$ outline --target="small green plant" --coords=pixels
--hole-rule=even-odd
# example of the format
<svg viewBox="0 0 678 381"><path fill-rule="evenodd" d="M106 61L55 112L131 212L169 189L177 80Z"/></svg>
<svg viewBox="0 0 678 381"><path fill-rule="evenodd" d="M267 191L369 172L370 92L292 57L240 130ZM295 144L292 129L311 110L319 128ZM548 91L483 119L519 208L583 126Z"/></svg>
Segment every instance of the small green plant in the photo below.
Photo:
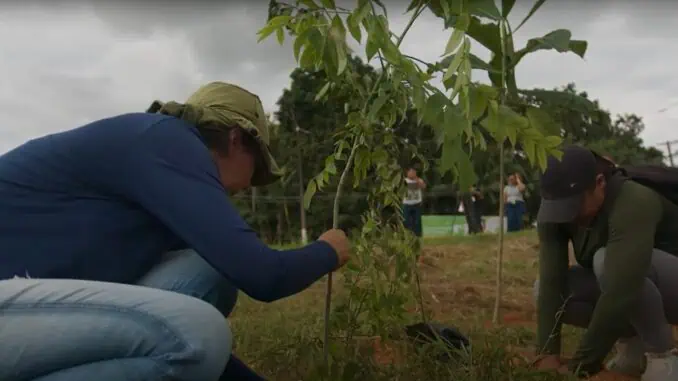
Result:
<svg viewBox="0 0 678 381"><path fill-rule="evenodd" d="M327 280L324 343L325 377L335 378L342 374L334 365L333 358L340 356L340 346L332 343L331 338L344 337L347 344L354 335L379 335L385 338L410 318L403 307L419 295L422 316L425 321L421 293L415 293L417 280L414 238L404 231L399 213L403 188L403 172L397 161L404 148L416 153L416 147L398 138L394 131L410 109L416 109L419 121L433 127L442 150L440 168L455 174L460 187L466 189L477 180L471 161L473 149L496 150L502 159L502 184L504 151L520 146L534 165L544 168L548 155L559 155L560 136L550 134L554 123L546 112L536 107L524 106L524 115L515 111L523 91L516 86L515 68L527 54L546 49L575 53L583 57L587 47L587 42L572 40L570 31L560 29L531 40L521 49L514 49L513 31L507 20L516 0L503 0L498 8L493 0L415 0L406 8L411 18L400 34L391 32L386 4L377 0L358 0L352 9L338 7L333 0L299 0L292 4L276 1L269 2L269 22L259 31L260 41L275 33L281 45L289 34L292 38L294 55L300 67L309 71L324 70L329 80L315 98L319 101L336 88L350 88L354 96L344 106L348 122L336 132L336 150L325 162L325 169L309 182L304 199L308 207L315 192L326 186L338 174L339 179L334 208L334 227L338 227L339 202L343 187L350 181L355 187L369 177L379 177L379 185L372 188L368 197L370 208L363 217L363 226L355 240L355 256L342 272L344 285L349 290L348 297L340 299L332 309L332 275ZM426 11L432 11L452 32L439 61L430 63L401 53L400 45L421 14ZM379 71L378 79L358 75L352 68L349 58L353 53L346 41L351 37L363 46L368 60L374 60ZM497 290L495 317L497 322L501 297L502 233L497 261ZM492 53L492 59L487 63L471 52L471 40L475 40ZM481 69L488 73L490 85L473 82L472 69ZM516 31L546 2L538 0ZM434 86L433 80L442 75L444 90ZM541 91L541 97L549 97L549 91ZM499 213L503 218L503 201Z"/></svg>

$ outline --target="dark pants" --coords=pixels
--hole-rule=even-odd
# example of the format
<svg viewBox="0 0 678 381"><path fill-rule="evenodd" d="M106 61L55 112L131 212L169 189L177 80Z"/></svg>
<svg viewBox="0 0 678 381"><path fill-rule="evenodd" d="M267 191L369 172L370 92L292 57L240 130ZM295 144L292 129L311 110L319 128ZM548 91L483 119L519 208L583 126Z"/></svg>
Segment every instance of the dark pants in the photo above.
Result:
<svg viewBox="0 0 678 381"><path fill-rule="evenodd" d="M507 232L514 232L522 230L523 216L525 212L525 202L520 201L513 203L507 203L505 209L507 220Z"/></svg>
<svg viewBox="0 0 678 381"><path fill-rule="evenodd" d="M474 226L474 232L477 233L482 233L484 229L483 227L482 216L482 211L480 206L476 201L475 203L474 201L471 215L471 219Z"/></svg>
<svg viewBox="0 0 678 381"><path fill-rule="evenodd" d="M674 348L673 334L671 324L678 324L678 279L676 275L678 271L678 257L659 250L654 250L650 267L639 299L631 312L628 324L622 335L625 338L639 336L642 341L647 352L656 353L662 353ZM563 323L582 328L587 328L601 292L605 287L604 259L605 255L605 249L601 249L595 254L593 270L579 266L573 266L569 269L568 280L570 296L565 306L561 319ZM539 294L539 279L535 284L535 299Z"/></svg>
<svg viewBox="0 0 678 381"><path fill-rule="evenodd" d="M403 208L404 226L411 231L418 237L422 237L422 210L420 202L419 204L410 205L404 204Z"/></svg>

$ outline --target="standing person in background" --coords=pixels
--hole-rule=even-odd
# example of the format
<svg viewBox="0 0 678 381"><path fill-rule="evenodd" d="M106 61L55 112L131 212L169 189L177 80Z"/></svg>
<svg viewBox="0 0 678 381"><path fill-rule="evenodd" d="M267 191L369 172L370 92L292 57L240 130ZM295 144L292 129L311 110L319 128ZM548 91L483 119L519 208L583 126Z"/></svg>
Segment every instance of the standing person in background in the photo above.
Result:
<svg viewBox="0 0 678 381"><path fill-rule="evenodd" d="M504 188L503 195L505 203L505 210L507 218L507 232L513 232L520 231L522 228L522 221L525 210L525 203L523 193L525 190L525 186L519 174L517 173L509 176L507 185Z"/></svg>
<svg viewBox="0 0 678 381"><path fill-rule="evenodd" d="M484 230L484 225L482 219L483 194L477 186L473 185L470 190L473 207L472 219L475 225L476 233L482 233Z"/></svg>
<svg viewBox="0 0 678 381"><path fill-rule="evenodd" d="M468 233L472 235L480 233L483 231L482 223L481 219L480 202L482 195L475 186L471 186L467 191L460 194L461 204L460 210L463 210L468 228Z"/></svg>
<svg viewBox="0 0 678 381"><path fill-rule="evenodd" d="M410 230L418 237L422 237L422 214L423 190L426 189L426 184L422 179L418 177L416 169L409 167L407 170L405 181L407 186L406 194L403 203L404 226Z"/></svg>

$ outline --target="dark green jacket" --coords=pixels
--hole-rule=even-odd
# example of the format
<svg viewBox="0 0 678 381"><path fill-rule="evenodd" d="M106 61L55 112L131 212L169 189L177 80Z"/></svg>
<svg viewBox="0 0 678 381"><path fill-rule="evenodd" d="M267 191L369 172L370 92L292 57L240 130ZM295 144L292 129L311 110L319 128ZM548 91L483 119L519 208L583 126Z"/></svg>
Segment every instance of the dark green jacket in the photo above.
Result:
<svg viewBox="0 0 678 381"><path fill-rule="evenodd" d="M594 311L592 319L571 362L571 368L591 372L599 371L602 363L628 322L628 317L640 293L651 263L651 255L654 247L678 256L678 207L653 190L616 174L608 180L605 202L600 213L588 227L571 224L540 224L538 228L540 244L540 285L538 303L538 350L546 354L559 354L561 349L560 337L561 323L558 318L569 293L567 287L568 259L568 243L572 241L575 257L581 266L591 268L593 256L599 248L606 247L606 256L604 265L606 288L601 294Z"/></svg>

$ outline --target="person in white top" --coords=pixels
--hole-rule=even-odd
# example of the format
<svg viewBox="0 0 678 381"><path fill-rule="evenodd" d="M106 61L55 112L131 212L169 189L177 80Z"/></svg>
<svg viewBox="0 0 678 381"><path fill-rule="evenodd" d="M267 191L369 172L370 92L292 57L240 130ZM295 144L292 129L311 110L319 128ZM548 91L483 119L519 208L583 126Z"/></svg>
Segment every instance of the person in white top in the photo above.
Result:
<svg viewBox="0 0 678 381"><path fill-rule="evenodd" d="M526 210L523 194L525 190L525 186L519 174L516 173L508 177L508 183L504 188L503 194L505 203L505 211L507 219L507 231L510 232L520 231L522 228L523 220L523 216Z"/></svg>
<svg viewBox="0 0 678 381"><path fill-rule="evenodd" d="M426 189L426 184L422 179L418 177L416 169L412 168L408 168L405 180L407 187L405 196L403 200L403 214L405 227L413 232L418 237L422 237L422 214L423 190Z"/></svg>

